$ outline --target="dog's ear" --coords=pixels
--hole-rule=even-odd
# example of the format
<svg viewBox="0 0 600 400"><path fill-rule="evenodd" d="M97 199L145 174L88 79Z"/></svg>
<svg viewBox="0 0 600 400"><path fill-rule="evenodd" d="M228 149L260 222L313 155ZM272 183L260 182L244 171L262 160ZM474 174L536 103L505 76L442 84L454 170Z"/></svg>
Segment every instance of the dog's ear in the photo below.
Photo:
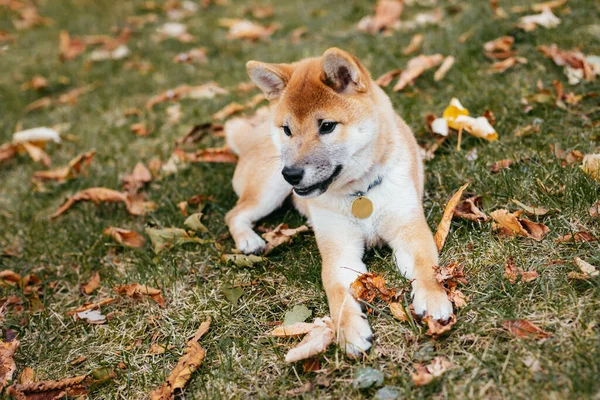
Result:
<svg viewBox="0 0 600 400"><path fill-rule="evenodd" d="M246 65L248 73L253 82L264 92L265 97L269 100L273 100L281 96L283 90L287 84L292 74L294 69L293 65L287 64L271 64L254 61L249 61Z"/></svg>
<svg viewBox="0 0 600 400"><path fill-rule="evenodd" d="M368 72L355 57L349 53L338 48L330 48L323 53L322 61L322 65L324 73L324 82L338 93L355 93L366 92L370 78Z"/></svg>

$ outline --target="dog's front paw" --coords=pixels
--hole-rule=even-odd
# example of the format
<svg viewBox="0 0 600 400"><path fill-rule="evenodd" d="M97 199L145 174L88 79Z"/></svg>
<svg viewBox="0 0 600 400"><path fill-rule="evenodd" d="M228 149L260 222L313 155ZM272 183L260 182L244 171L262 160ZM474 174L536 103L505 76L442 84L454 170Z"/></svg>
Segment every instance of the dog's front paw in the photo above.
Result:
<svg viewBox="0 0 600 400"><path fill-rule="evenodd" d="M413 305L416 315L428 315L437 320L448 320L453 311L452 303L449 300L445 291L442 287L434 290L417 286L413 288Z"/></svg>
<svg viewBox="0 0 600 400"><path fill-rule="evenodd" d="M343 314L339 324L338 332L339 344L343 346L348 356L352 358L361 358L369 352L372 346L373 340L373 334L365 314L359 311L360 312L347 312Z"/></svg>
<svg viewBox="0 0 600 400"><path fill-rule="evenodd" d="M242 235L235 240L237 249L241 251L244 254L262 254L266 249L266 242L257 234L251 230L250 231Z"/></svg>

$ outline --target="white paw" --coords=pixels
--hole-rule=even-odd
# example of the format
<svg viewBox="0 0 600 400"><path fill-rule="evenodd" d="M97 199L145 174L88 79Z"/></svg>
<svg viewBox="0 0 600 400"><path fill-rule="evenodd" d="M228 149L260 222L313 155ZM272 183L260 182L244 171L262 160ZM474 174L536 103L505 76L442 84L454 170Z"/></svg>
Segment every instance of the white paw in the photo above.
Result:
<svg viewBox="0 0 600 400"><path fill-rule="evenodd" d="M343 317L339 327L340 331L338 336L341 344L345 349L348 356L352 358L360 358L367 354L372 347L373 339L373 334L365 314L352 313L352 314L347 313Z"/></svg>
<svg viewBox="0 0 600 400"><path fill-rule="evenodd" d="M257 234L251 230L249 232L239 236L235 239L237 249L246 254L259 254L264 252L266 248L266 242Z"/></svg>
<svg viewBox="0 0 600 400"><path fill-rule="evenodd" d="M413 305L416 315L428 315L437 320L448 320L453 311L452 303L451 303L443 289L434 291L421 288L413 288Z"/></svg>

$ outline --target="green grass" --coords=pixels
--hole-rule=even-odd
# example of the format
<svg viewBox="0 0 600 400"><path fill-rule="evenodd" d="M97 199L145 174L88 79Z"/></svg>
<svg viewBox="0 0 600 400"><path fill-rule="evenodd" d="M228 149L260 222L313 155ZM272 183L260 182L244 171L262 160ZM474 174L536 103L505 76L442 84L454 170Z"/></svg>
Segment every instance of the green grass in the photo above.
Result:
<svg viewBox="0 0 600 400"><path fill-rule="evenodd" d="M70 194L95 185L120 189L120 175L130 172L137 161L168 160L177 138L231 101L244 102L256 93L240 94L233 88L248 79L243 65L250 59L286 63L319 54L332 45L354 52L376 77L392 68L403 68L410 57L401 55L413 32L396 32L390 38L357 33L355 24L372 10L373 1L273 1L276 15L268 21L282 24L269 42L230 41L217 19L244 16L247 3L233 0L229 6L211 6L184 21L198 42L188 45L172 40L154 43L155 29L168 19L164 16L135 32L128 45L132 51L130 59L150 61L154 68L147 74L124 68L125 61L108 61L85 67L85 55L64 63L58 62L58 32L63 29L74 35L109 34L113 26L124 26L127 16L143 14L143 1L73 0L54 2L39 0L40 14L53 19L53 25L17 32L9 21L13 14L0 6L0 27L17 37L0 53L0 143L9 141L19 123L25 128L69 124L66 133L77 138L48 148L55 166L63 165L80 152L95 148L97 153L88 175L61 185L48 184L46 193L32 191L31 173L44 168L21 156L0 166L0 248L15 244L22 248L21 257L0 257L0 268L38 275L42 280L44 312L27 312L27 298L17 289L0 288L2 295L18 295L25 303L25 311L8 310L3 327L17 331L22 342L16 356L17 368L34 367L40 380L79 375L103 366L126 365L112 381L93 389L89 398L142 398L166 378L182 352L186 340L209 315L213 320L210 331L201 341L208 356L185 390L185 398L282 398L292 389L327 375L330 386L316 385L302 396L306 398L372 398L376 389L355 390L350 383L355 369L367 365L385 372L385 384L397 387L404 398L598 398L599 355L600 281L569 281L575 255L600 266L599 243L555 244L554 238L582 228L600 238L600 223L588 215L589 206L600 197L599 184L583 174L577 165L562 167L549 148L551 144L588 153L598 152L600 97L588 97L567 111L546 104L524 115L519 99L535 92L538 79L548 88L557 79L578 94L600 92L598 81L569 86L561 69L536 51L537 45L557 43L561 48L580 47L585 54L600 54L600 5L595 0L571 0L558 28L524 33L514 28L518 14L502 20L493 19L488 1L441 2L446 14L442 25L419 29L425 36L422 52L452 54L458 61L443 81L436 83L428 72L413 87L397 93L387 90L398 112L412 126L420 143L429 144L434 140L424 127L424 115L430 111L439 115L452 97L457 97L476 115L489 108L495 112L500 139L493 144L466 136L458 153L455 138L448 140L427 165L425 209L430 226L434 229L451 194L467 180L472 180L469 192L484 195L484 211L510 207L510 199L560 210L559 214L538 218L551 228L543 242L498 237L488 225L455 220L441 260L463 262L469 282L462 290L469 296L468 306L457 312L458 322L448 336L435 340L383 313L370 318L377 336L373 353L364 361L349 361L335 345L320 358L323 371L304 373L301 365L288 365L282 360L294 341L274 340L264 334L295 304L306 304L317 317L329 312L320 279L320 259L313 235L298 237L290 246L273 251L266 265L247 270L222 263L214 246L187 245L155 256L149 244L138 250L120 248L101 234L105 227L118 226L143 232L144 226L183 227L177 203L199 193L215 196L206 209L206 224L226 250L233 246L222 217L237 201L230 184L233 165L199 164L149 184L146 192L159 208L145 217L129 216L122 205L79 204L54 222L46 218ZM150 96L182 84L200 84L213 80L232 91L213 100L181 100L183 116L179 124L168 126L164 103L145 117L155 125L150 137L136 137L128 128L137 119L123 117L126 108L141 107ZM122 299L102 310L113 315L106 325L92 326L63 315L83 302L108 296L113 286L134 281L163 289L168 306L164 310L151 302ZM516 34L516 49L530 61L499 75L490 75L481 44L504 34ZM427 362L439 354L447 357L458 366L424 388L413 386L410 376L414 362ZM25 113L25 106L44 95L53 95L97 81L100 87L80 97L77 104ZM544 342L514 339L500 327L503 319L528 318L554 335ZM392 266L391 252L384 250L368 253L368 265L399 287L406 284ZM535 269L540 275L534 282L510 284L503 276L503 264L510 255L524 269ZM197 46L207 46L209 62L203 66L174 64L173 55ZM299 215L288 206L264 220L267 225L303 223ZM222 290L227 284L250 283L236 307L226 300ZM20 85L35 75L47 76L50 86L41 93L20 90ZM99 270L103 287L87 300L77 289ZM526 159L499 174L490 174L489 165L502 158ZM175 347L161 355L147 355L152 339ZM516 129L537 121L541 132L515 138ZM289 34L302 25L309 31L297 45L290 45ZM542 372L531 372L522 361L530 356L539 360ZM547 194L536 180L551 188L565 187L559 194ZM478 160L468 161L464 154L477 147ZM69 362L83 354L88 360L74 368ZM410 19L421 7L406 8L403 19ZM469 30L474 34L466 43L459 43L458 37ZM526 2L502 1L503 9Z"/></svg>

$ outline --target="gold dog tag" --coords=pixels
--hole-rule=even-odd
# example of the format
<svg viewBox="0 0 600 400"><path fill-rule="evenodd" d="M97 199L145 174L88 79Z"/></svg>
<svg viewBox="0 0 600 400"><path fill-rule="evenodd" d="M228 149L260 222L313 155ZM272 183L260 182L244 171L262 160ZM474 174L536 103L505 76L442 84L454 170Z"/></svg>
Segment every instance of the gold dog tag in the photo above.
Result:
<svg viewBox="0 0 600 400"><path fill-rule="evenodd" d="M355 199L354 199L351 205L351 211L353 215L357 218L362 219L368 218L372 214L373 210L373 205L372 201L368 198L363 196L359 196Z"/></svg>

